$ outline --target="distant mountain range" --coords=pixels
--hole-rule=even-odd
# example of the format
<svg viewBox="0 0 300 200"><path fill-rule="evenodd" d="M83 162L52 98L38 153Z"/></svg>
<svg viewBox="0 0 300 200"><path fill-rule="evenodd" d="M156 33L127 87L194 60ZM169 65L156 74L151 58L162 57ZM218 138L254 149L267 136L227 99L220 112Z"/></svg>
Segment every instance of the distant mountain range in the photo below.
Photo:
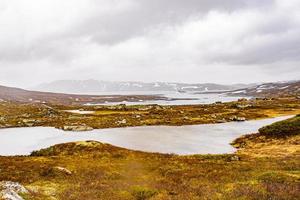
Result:
<svg viewBox="0 0 300 200"><path fill-rule="evenodd" d="M197 92L220 91L230 91L248 87L253 86L253 84L246 84L224 85L210 83L200 84L179 83L161 82L146 83L144 82L112 82L108 81L86 80L60 80L56 81L42 84L32 89L40 91L53 92L69 93L84 94L88 94L106 92L135 92L158 91L168 91L191 92Z"/></svg>
<svg viewBox="0 0 300 200"><path fill-rule="evenodd" d="M81 92L85 93L89 93L105 91L173 91L196 93L210 93L214 91L219 91L218 93L234 96L270 97L281 96L300 96L300 81L279 82L258 84L243 88L244 85L234 85L230 86L214 84L193 84L171 83L159 83L121 82L82 81L58 81L50 84L44 84L48 89L50 91L56 91L56 93L52 92L43 92L27 90L12 87L0 86L0 102L4 102L9 101L27 103L41 103L64 104L77 104L113 102L118 103L126 101L127 102L136 102L152 100L152 101L159 100L177 100L172 98L167 98L162 96L152 95L143 95L143 92L139 95L96 95L72 94ZM54 89L57 87L63 87L61 88ZM59 93L57 92L65 92L66 93ZM235 88L241 88L239 89L233 89Z"/></svg>

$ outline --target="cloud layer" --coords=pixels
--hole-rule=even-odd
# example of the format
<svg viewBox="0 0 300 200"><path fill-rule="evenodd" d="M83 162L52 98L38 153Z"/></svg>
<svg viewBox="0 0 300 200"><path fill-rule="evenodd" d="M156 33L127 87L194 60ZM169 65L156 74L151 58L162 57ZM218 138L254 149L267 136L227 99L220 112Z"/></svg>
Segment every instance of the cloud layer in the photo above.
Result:
<svg viewBox="0 0 300 200"><path fill-rule="evenodd" d="M84 79L150 81L207 82L227 83L273 81L300 78L300 2L296 0L283 1L279 0L227 0L186 0L82 0L1 0L0 5L0 84L6 84L18 86L30 86L41 82L59 79Z"/></svg>

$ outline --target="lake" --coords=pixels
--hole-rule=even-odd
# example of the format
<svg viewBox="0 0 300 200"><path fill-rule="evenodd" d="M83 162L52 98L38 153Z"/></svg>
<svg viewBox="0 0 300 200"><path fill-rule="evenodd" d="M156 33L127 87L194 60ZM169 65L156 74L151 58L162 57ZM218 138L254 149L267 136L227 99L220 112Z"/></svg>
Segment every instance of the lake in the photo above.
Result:
<svg viewBox="0 0 300 200"><path fill-rule="evenodd" d="M152 91L148 91L146 92L127 92L119 93L119 95L155 95L163 97L165 97L168 99L177 99L175 100L156 100L142 101L130 102L126 101L118 102L108 102L100 104L85 104L88 105L114 105L118 104L135 105L160 104L158 105L186 105L205 104L209 104L214 103L219 101L224 102L228 102L235 101L241 98L245 98L245 97L233 96L228 96L224 94L199 94L191 93L169 92L162 92ZM113 95L116 93L97 93L97 95ZM248 99L251 97L246 97Z"/></svg>
<svg viewBox="0 0 300 200"><path fill-rule="evenodd" d="M46 127L18 128L0 129L0 155L29 155L32 151L47 147L60 143L91 140L99 141L105 143L134 150L139 150L149 152L172 153L181 155L202 154L213 154L232 153L236 150L229 144L235 139L245 134L254 133L261 127L291 117L291 116L281 117L242 122L231 122L219 124L192 125L184 126L147 126L122 128L100 129L87 132L66 132L54 128Z"/></svg>

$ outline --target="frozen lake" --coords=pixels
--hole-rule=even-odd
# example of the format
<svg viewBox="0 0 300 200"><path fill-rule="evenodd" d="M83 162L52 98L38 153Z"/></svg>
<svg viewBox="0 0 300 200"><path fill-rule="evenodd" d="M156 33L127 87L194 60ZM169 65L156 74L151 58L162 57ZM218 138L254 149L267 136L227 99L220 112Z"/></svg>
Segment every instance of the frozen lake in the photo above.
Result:
<svg viewBox="0 0 300 200"><path fill-rule="evenodd" d="M193 125L185 126L150 126L106 129L95 130L88 132L66 132L53 128L44 127L20 128L0 129L0 155L29 155L32 151L47 147L60 143L91 140L99 141L105 143L134 150L139 150L149 152L172 153L183 155L198 154L213 154L232 153L236 150L229 144L235 139L245 134L254 133L261 127L290 117L280 117L260 120L241 122L232 122L220 124Z"/></svg>

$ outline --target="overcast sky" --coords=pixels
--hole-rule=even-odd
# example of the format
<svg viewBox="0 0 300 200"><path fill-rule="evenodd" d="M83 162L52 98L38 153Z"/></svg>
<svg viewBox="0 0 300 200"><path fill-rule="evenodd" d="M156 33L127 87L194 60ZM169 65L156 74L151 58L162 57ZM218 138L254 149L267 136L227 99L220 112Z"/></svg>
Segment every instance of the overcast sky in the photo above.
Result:
<svg viewBox="0 0 300 200"><path fill-rule="evenodd" d="M300 0L294 0L62 0L0 0L0 84L22 87L29 87L40 83L63 79L90 79L120 81L152 81L238 83L277 81L295 79L300 79Z"/></svg>

